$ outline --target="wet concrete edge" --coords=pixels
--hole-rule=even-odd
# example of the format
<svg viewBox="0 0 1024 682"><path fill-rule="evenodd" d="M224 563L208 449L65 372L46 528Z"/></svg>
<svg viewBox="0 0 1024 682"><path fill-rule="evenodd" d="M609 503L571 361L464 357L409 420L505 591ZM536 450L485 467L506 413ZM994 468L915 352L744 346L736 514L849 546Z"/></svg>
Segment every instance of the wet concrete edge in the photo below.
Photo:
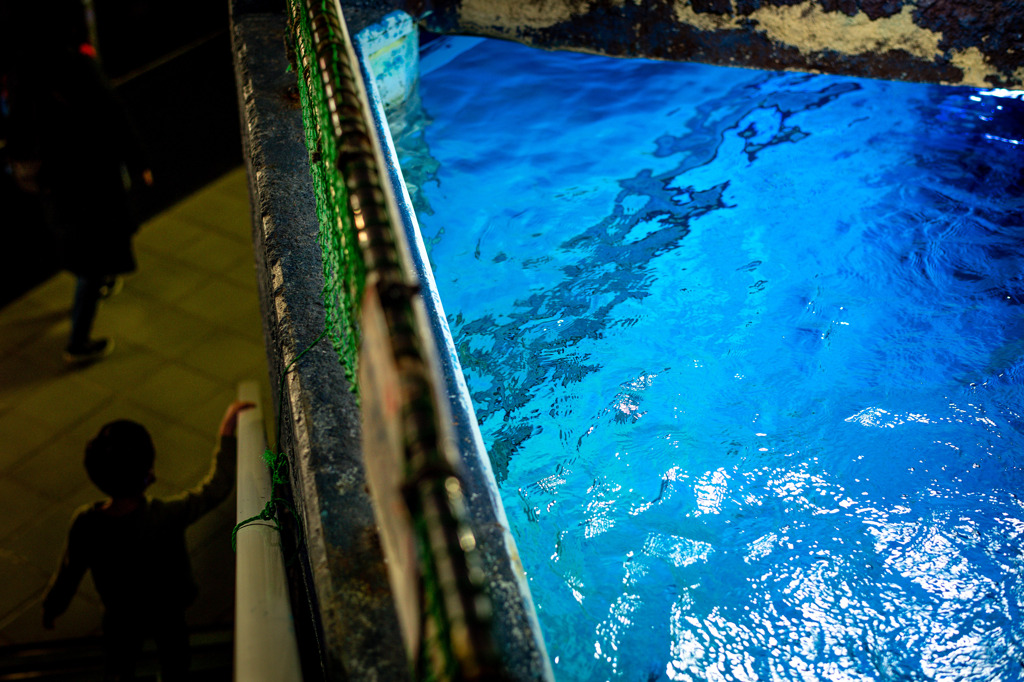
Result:
<svg viewBox="0 0 1024 682"><path fill-rule="evenodd" d="M283 3L235 0L232 5L232 41L242 124L243 149L249 177L253 214L253 239L273 400L281 407L280 451L289 454L293 496L304 526L305 548L299 553L307 580L321 662L327 679L366 680L408 679L408 672L369 497L361 463L358 407L329 340L324 337L289 371L283 384L280 379L286 367L323 332L325 319L321 293L323 279L316 213L294 73L288 70L287 25Z"/></svg>

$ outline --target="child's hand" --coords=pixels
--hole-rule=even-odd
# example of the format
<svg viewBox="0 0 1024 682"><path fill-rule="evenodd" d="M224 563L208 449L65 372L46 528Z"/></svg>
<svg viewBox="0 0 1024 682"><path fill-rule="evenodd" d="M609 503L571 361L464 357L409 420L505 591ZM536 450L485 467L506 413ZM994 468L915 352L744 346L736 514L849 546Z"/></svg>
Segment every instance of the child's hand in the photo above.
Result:
<svg viewBox="0 0 1024 682"><path fill-rule="evenodd" d="M255 403L247 401L236 401L229 405L225 412L220 426L219 435L224 436L234 436L236 432L238 415L241 411L255 407Z"/></svg>

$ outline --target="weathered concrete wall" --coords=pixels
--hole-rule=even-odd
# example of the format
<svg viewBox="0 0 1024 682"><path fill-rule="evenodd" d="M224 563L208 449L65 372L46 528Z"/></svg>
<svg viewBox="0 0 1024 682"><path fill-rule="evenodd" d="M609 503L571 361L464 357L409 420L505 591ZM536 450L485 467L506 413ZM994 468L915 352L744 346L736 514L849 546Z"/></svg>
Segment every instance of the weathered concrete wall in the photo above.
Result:
<svg viewBox="0 0 1024 682"><path fill-rule="evenodd" d="M299 553L309 605L316 622L304 630L313 634L302 643L305 652L317 656L326 680L404 680L409 676L395 612L361 462L358 408L329 339L322 339L288 371L282 386L279 381L287 366L324 331L323 280L316 212L294 70L289 70L283 0L234 0L232 4L232 41L242 120L243 149L248 169L253 208L253 237L271 382L276 406L280 404L281 450L289 455L293 496L303 525L305 545Z"/></svg>
<svg viewBox="0 0 1024 682"><path fill-rule="evenodd" d="M989 0L446 0L402 3L392 0L388 6L404 4L403 10L422 18L423 26L438 33L461 33L510 39L546 48L575 49L617 56L634 56L771 69L801 70L896 80L1013 88L1024 87L1024 0L993 2ZM366 0L347 0L356 16L369 11Z"/></svg>

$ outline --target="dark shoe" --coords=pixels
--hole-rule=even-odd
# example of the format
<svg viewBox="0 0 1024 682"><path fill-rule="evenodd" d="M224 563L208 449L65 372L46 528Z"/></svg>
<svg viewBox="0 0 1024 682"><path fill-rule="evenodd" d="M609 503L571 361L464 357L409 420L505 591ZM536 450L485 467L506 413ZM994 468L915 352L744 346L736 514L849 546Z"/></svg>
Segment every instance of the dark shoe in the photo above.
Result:
<svg viewBox="0 0 1024 682"><path fill-rule="evenodd" d="M63 357L66 364L70 366L78 366L94 362L105 357L111 353L114 345L112 339L95 339L87 342L80 347L73 347L69 346L64 352Z"/></svg>
<svg viewBox="0 0 1024 682"><path fill-rule="evenodd" d="M121 276L113 276L105 279L100 288L100 299L107 299L117 294L122 290L124 283L124 278Z"/></svg>

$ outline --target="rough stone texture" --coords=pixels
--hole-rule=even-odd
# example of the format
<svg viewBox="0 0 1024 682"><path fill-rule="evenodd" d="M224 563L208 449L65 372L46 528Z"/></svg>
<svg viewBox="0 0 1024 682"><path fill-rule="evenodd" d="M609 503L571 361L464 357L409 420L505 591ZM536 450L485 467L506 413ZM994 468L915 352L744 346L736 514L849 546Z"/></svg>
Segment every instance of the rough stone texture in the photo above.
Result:
<svg viewBox="0 0 1024 682"><path fill-rule="evenodd" d="M943 50L966 50L973 48L982 52L987 60L1003 74L1016 74L1015 85L1007 81L1006 86L1021 87L1024 76L1024 1L992 2L988 0L918 0L914 21L921 26L943 34L939 46Z"/></svg>
<svg viewBox="0 0 1024 682"><path fill-rule="evenodd" d="M1024 86L1024 0L997 3L986 0L437 0L421 22L429 31L501 37L547 48L580 50L619 56L633 56L761 68L821 72L895 80L1019 88Z"/></svg>
<svg viewBox="0 0 1024 682"><path fill-rule="evenodd" d="M324 676L331 680L407 680L408 670L400 637L361 463L358 410L330 341L324 338L292 368L275 400L281 407L281 450L289 455L293 496L304 528L305 546L300 553L310 608L317 622L307 630L314 634ZM323 283L313 195L293 69L287 72L285 11L281 2L235 0L232 6L232 39L242 121L243 143L254 207L253 234L271 383L276 392L285 367L320 335L324 328L324 311L320 294Z"/></svg>

